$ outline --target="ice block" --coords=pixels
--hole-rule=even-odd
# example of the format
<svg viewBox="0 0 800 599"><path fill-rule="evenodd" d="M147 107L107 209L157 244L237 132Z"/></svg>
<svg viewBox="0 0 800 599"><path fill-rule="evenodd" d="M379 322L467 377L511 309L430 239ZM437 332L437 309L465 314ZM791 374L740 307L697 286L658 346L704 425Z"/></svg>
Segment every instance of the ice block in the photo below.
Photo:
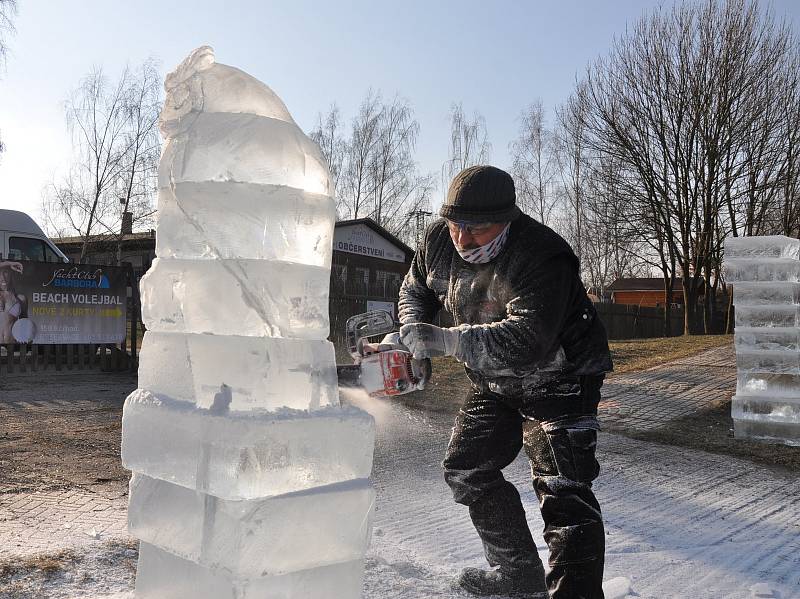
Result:
<svg viewBox="0 0 800 599"><path fill-rule="evenodd" d="M795 305L800 304L800 284L789 282L738 282L733 287L734 302L737 307L750 306L783 304L788 305Z"/></svg>
<svg viewBox="0 0 800 599"><path fill-rule="evenodd" d="M190 332L223 335L262 336L325 340L330 334L328 315L330 270L323 267L262 260L177 260L157 258L141 281L142 319L150 332Z"/></svg>
<svg viewBox="0 0 800 599"><path fill-rule="evenodd" d="M746 259L726 259L724 265L726 279L736 287L736 283L752 281L769 282L777 281L800 282L800 261L786 258L766 258L762 260Z"/></svg>
<svg viewBox="0 0 800 599"><path fill-rule="evenodd" d="M775 327L763 328L737 327L735 331L734 340L737 353L741 351L760 350L769 350L800 351L800 328L792 327Z"/></svg>
<svg viewBox="0 0 800 599"><path fill-rule="evenodd" d="M362 557L369 543L375 494L370 481L361 479L274 497L235 501L222 499L136 473L130 482L129 530L132 535L150 544L204 566L248 577L280 574L354 560Z"/></svg>
<svg viewBox="0 0 800 599"><path fill-rule="evenodd" d="M159 188L170 187L178 183L214 181L221 182L240 182L267 185L281 185L298 188L309 192L328 195L332 193L327 165L318 147L293 123L252 114L200 112L194 116L191 127L166 141L159 166L158 181Z"/></svg>
<svg viewBox="0 0 800 599"><path fill-rule="evenodd" d="M774 304L770 305L742 306L736 306L735 313L735 324L736 328L741 327L755 328L768 327L779 327L783 328L800 326L800 306L796 305Z"/></svg>
<svg viewBox="0 0 800 599"><path fill-rule="evenodd" d="M211 407L220 395L228 396L230 409L239 410L291 408L296 409L314 409L339 404L334 345L328 341L173 333L147 331L142 341L140 357L139 387L161 398L190 402L204 408Z"/></svg>
<svg viewBox="0 0 800 599"><path fill-rule="evenodd" d="M333 231L332 223L335 219L335 207L330 197L284 186L226 182L222 183L212 182L192 183L181 183L159 190L156 244L156 253L161 258L196 259L254 259L275 260L330 268L332 251Z"/></svg>
<svg viewBox="0 0 800 599"><path fill-rule="evenodd" d="M220 570L212 570L164 551L143 541L140 546L136 585L136 599L342 599L348 597L356 598L360 596L364 567L362 559L282 575L253 578L240 578Z"/></svg>
<svg viewBox="0 0 800 599"><path fill-rule="evenodd" d="M800 240L780 235L770 236L728 237L725 241L725 258L727 262L733 259L748 258L752 259L777 258L785 258L793 260L800 260Z"/></svg>
<svg viewBox="0 0 800 599"><path fill-rule="evenodd" d="M373 418L359 409L345 407L333 407L313 412L287 409L276 412L241 412L196 408L190 403L159 399L149 392L138 389L126 399L123 417L122 462L127 469L225 499L250 499L278 495L351 480L369 478L375 430Z"/></svg>

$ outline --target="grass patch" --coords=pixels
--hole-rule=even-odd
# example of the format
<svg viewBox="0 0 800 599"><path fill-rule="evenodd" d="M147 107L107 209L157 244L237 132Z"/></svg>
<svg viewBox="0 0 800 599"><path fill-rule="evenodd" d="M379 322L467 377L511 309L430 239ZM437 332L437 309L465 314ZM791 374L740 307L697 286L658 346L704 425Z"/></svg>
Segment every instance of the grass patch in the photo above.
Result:
<svg viewBox="0 0 800 599"><path fill-rule="evenodd" d="M690 357L708 349L732 343L732 336L710 335L706 336L693 336L627 340L610 342L615 371L611 375L654 367L676 359ZM470 384L464 372L464 366L451 357L433 358L433 377L425 390L407 395L406 400L417 405L424 405L426 409L437 410L447 409L446 406L460 406L469 390Z"/></svg>
<svg viewBox="0 0 800 599"><path fill-rule="evenodd" d="M74 551L70 550L63 550L56 553L50 554L42 554L0 561L0 580L22 574L27 574L33 572L38 572L48 576L68 568L73 563L76 558Z"/></svg>
<svg viewBox="0 0 800 599"><path fill-rule="evenodd" d="M733 341L733 335L699 335L687 336L677 337L636 339L612 341L608 343L611 350L615 373L623 373L632 371L645 370L671 361L696 355L706 350L726 345L731 345Z"/></svg>
<svg viewBox="0 0 800 599"><path fill-rule="evenodd" d="M654 430L643 431L622 428L617 431L629 437L645 441L690 448L745 459L775 469L797 473L800 469L800 447L769 443L748 439L734 439L733 434L733 421L731 417L731 401L714 401L708 408L669 422ZM603 427L613 432L613 428Z"/></svg>

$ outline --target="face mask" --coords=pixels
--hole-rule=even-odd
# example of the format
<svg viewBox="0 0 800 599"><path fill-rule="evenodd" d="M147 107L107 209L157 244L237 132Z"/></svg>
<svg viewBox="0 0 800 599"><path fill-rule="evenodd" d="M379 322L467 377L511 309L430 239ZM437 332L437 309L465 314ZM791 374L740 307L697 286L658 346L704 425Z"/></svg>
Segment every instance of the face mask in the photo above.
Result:
<svg viewBox="0 0 800 599"><path fill-rule="evenodd" d="M463 260L474 264L482 264L487 263L495 258L503 248L509 232L510 222L495 239L485 245L472 249L462 250L457 247L455 248Z"/></svg>

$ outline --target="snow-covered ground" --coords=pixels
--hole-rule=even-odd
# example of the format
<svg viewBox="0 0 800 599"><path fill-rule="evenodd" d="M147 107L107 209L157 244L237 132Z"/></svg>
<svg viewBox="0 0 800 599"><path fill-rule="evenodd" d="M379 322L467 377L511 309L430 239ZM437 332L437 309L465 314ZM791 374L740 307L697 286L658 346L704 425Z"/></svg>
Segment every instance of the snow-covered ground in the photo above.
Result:
<svg viewBox="0 0 800 599"><path fill-rule="evenodd" d="M757 597L800 598L800 480L749 462L717 455L642 442L610 434L601 434L599 451L603 472L595 487L607 522L606 580L624 576L632 580L631 598L733 599ZM378 493L373 543L368 556L363 599L465 599L450 587L451 579L463 566L483 564L481 548L465 508L454 503L443 480L439 464L449 437L452 415L415 409L413 403L369 402L377 418L379 429L373 476ZM0 590L0 599L57 598L131 599L133 559L128 548L99 546L81 549L77 563L43 581L18 582L13 595ZM530 485L528 465L521 457L507 471L507 475L520 489L541 555L546 564L546 549L541 538L541 521Z"/></svg>
<svg viewBox="0 0 800 599"><path fill-rule="evenodd" d="M624 575L632 580L632 596L647 598L737 599L758 596L800 599L800 482L796 477L723 456L642 442L602 433L598 444L603 471L595 486L607 524L606 580ZM380 429L373 476L378 492L374 539L369 558L364 594L367 599L392 599L464 597L450 588L450 581L461 567L483 564L481 546L469 520L467 509L453 502L438 466L449 438L451 416L423 412L402 405L385 403L377 416ZM530 484L528 464L521 456L505 473L521 490L531 528L546 564L546 547L541 537L542 524Z"/></svg>

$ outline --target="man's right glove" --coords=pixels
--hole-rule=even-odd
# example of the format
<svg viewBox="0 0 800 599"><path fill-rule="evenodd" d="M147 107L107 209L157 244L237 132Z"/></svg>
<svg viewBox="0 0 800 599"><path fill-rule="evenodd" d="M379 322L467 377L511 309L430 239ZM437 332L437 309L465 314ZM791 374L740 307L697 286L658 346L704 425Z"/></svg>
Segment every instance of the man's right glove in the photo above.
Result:
<svg viewBox="0 0 800 599"><path fill-rule="evenodd" d="M404 324L400 329L400 341L413 355L414 359L420 359L448 355L456 355L459 346L461 330L457 327L449 328L443 328L425 323Z"/></svg>

